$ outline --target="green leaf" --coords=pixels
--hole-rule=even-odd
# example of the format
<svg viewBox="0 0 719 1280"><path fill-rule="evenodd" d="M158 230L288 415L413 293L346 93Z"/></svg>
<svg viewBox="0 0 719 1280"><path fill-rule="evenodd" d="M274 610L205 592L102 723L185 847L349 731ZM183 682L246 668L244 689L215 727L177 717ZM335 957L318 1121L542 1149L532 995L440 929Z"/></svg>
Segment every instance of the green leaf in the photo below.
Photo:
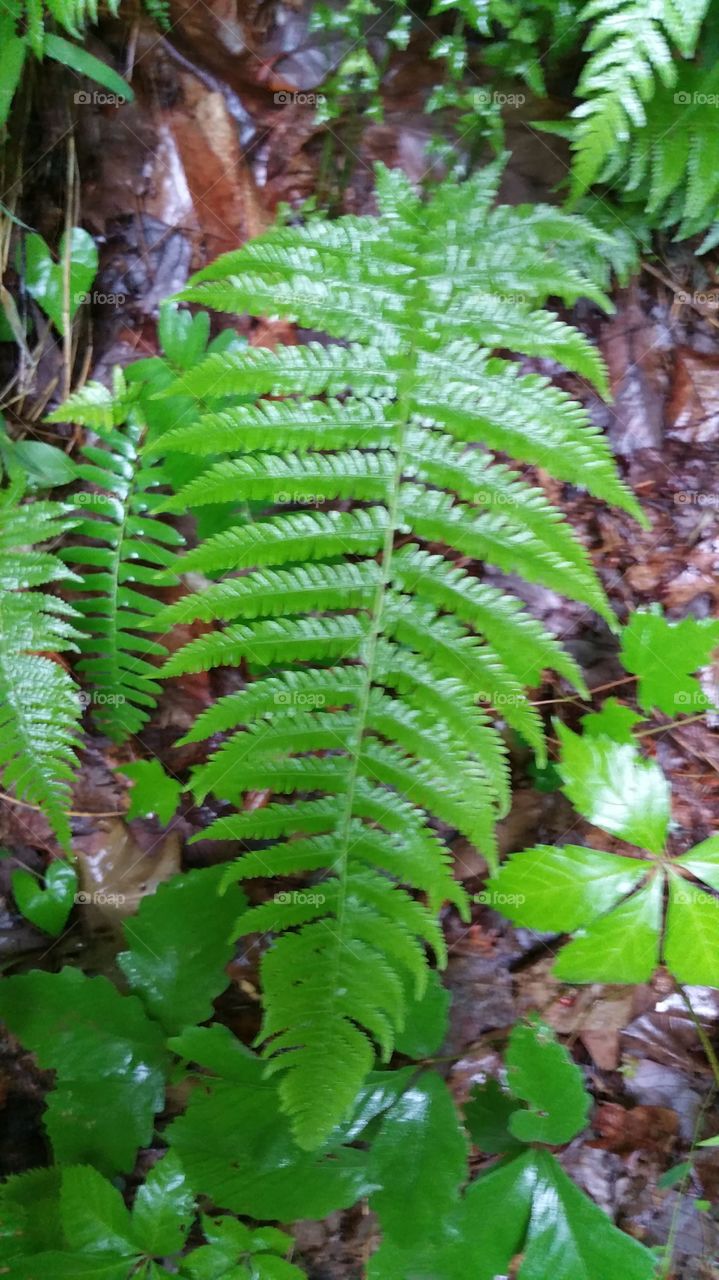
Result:
<svg viewBox="0 0 719 1280"><path fill-rule="evenodd" d="M25 1047L34 1052L40 1065L56 1072L56 1087L48 1094L45 1123L57 1160L66 1163L88 1163L109 1175L127 1171L133 1166L137 1149L150 1143L154 1114L164 1102L164 1073L168 1061L160 1028L149 1020L137 998L122 996L105 977L88 977L68 967L55 974L38 971L6 978L0 986L0 1015Z"/></svg>
<svg viewBox="0 0 719 1280"><path fill-rule="evenodd" d="M129 1255L136 1251L130 1215L118 1190L95 1169L85 1166L65 1168L62 1177L61 1202L62 1220L66 1238L71 1249L86 1253L107 1253Z"/></svg>
<svg viewBox="0 0 719 1280"><path fill-rule="evenodd" d="M591 737L607 737L618 743L633 744L635 740L631 729L644 718L614 698L607 698L599 712L590 712L581 717L581 723L584 735Z"/></svg>
<svg viewBox="0 0 719 1280"><path fill-rule="evenodd" d="M131 791L127 819L145 816L152 817L156 815L162 825L167 826L176 812L183 787L182 783L167 773L157 759L139 761L118 766L117 771L128 777L134 784Z"/></svg>
<svg viewBox="0 0 719 1280"><path fill-rule="evenodd" d="M543 931L552 930L570 932L613 907L646 876L652 864L580 846L540 846L512 855L489 884L492 904L496 909L519 925Z"/></svg>
<svg viewBox="0 0 719 1280"><path fill-rule="evenodd" d="M556 725L562 748L560 769L565 792L579 812L593 824L633 844L655 853L663 851L670 815L670 796L668 783L661 770L654 762L641 757L634 747L614 742L607 738L587 738L575 734L561 724Z"/></svg>
<svg viewBox="0 0 719 1280"><path fill-rule="evenodd" d="M135 1266L135 1257L106 1254L90 1255L56 1251L48 1251L37 1254L30 1259L15 1260L4 1275L3 1280L131 1280Z"/></svg>
<svg viewBox="0 0 719 1280"><path fill-rule="evenodd" d="M258 1219L288 1221L308 1217L321 1218L339 1208L347 1208L375 1188L376 1182L368 1176L366 1154L354 1149L331 1146L308 1155L292 1139L289 1119L282 1113L275 1084L265 1078L263 1063L245 1050L224 1027L193 1029L170 1043L177 1053L223 1071L223 1079L202 1078L202 1087L193 1090L186 1112L174 1121L166 1133L172 1149L177 1152L194 1191L210 1197L216 1206Z"/></svg>
<svg viewBox="0 0 719 1280"><path fill-rule="evenodd" d="M691 673L707 665L719 643L719 620L686 618L678 622L669 621L656 611L636 611L622 633L621 660L626 670L638 676L637 697L642 708L649 713L655 709L673 716L709 708L713 704L703 691L699 682Z"/></svg>
<svg viewBox="0 0 719 1280"><path fill-rule="evenodd" d="M590 1102L581 1071L572 1060L566 1049L559 1043L551 1029L534 1017L528 1024L519 1024L512 1031L505 1059L508 1072L508 1083L513 1094L527 1102L530 1109L516 1111L509 1119L509 1129L514 1136L523 1142L539 1142L557 1145L568 1142L586 1126Z"/></svg>
<svg viewBox="0 0 719 1280"><path fill-rule="evenodd" d="M446 1037L449 1025L449 1008L451 1001L450 993L444 986L436 970L431 970L425 991L421 999L412 1001L409 1005L404 1028L398 1035L395 1042L396 1051L414 1059L426 1058L438 1052Z"/></svg>
<svg viewBox="0 0 719 1280"><path fill-rule="evenodd" d="M34 1170L8 1178L0 1186L0 1261L4 1264L14 1257L27 1257L53 1248L62 1236L63 1231L60 1213L60 1188L61 1170L57 1167Z"/></svg>
<svg viewBox="0 0 719 1280"><path fill-rule="evenodd" d="M60 934L64 928L74 904L78 881L76 871L66 862L57 859L52 861L46 872L44 888L35 875L25 870L14 870L11 876L11 887L18 908L24 917L37 927L54 936Z"/></svg>
<svg viewBox="0 0 719 1280"><path fill-rule="evenodd" d="M626 902L587 927L561 951L554 967L555 976L570 982L639 983L648 981L659 962L659 945L662 913L663 877L655 876L648 886L632 896Z"/></svg>
<svg viewBox="0 0 719 1280"><path fill-rule="evenodd" d="M719 898L713 895L674 873L669 875L669 897L664 944L664 959L668 969L680 983L719 987Z"/></svg>
<svg viewBox="0 0 719 1280"><path fill-rule="evenodd" d="M496 1080L491 1079L481 1086L475 1086L464 1108L464 1119L473 1142L486 1155L503 1154L519 1150L523 1144L510 1132L509 1123L510 1118L517 1113L517 1101L503 1090Z"/></svg>
<svg viewBox="0 0 719 1280"><path fill-rule="evenodd" d="M124 922L124 932L129 949L118 956L118 962L133 992L141 998L150 1016L158 1021L169 1034L177 1033L186 1025L205 1021L212 1015L212 1002L228 985L226 967L233 954L232 927L247 901L238 885L231 885L223 895L218 891L226 867L220 865L176 876L142 899L137 915Z"/></svg>
<svg viewBox="0 0 719 1280"><path fill-rule="evenodd" d="M18 466L26 475L29 488L48 489L66 485L74 481L77 475L77 467L73 461L62 449L41 441L24 439L19 441L12 441L0 428L0 457L6 469Z"/></svg>
<svg viewBox="0 0 719 1280"><path fill-rule="evenodd" d="M80 46L76 45L53 33L49 33L45 35L44 50L49 57L76 72L102 85L119 98L121 102L131 101L135 98L131 86L109 66Z"/></svg>
<svg viewBox="0 0 719 1280"><path fill-rule="evenodd" d="M379 1216L384 1240L405 1249L418 1238L431 1238L437 1226L458 1202L460 1187L466 1175L467 1139L460 1125L454 1102L444 1082L436 1072L427 1072L417 1078L385 1116L379 1133L371 1149L371 1169L380 1187L370 1198L370 1204Z"/></svg>
<svg viewBox="0 0 719 1280"><path fill-rule="evenodd" d="M685 854L678 858L674 859L672 865L685 868L693 875L715 889L719 889L719 836L714 836L696 845Z"/></svg>
<svg viewBox="0 0 719 1280"><path fill-rule="evenodd" d="M142 1251L153 1256L162 1256L179 1252L183 1248L193 1220L195 1208L194 1196L188 1185L183 1169L175 1153L170 1150L152 1168L145 1181L138 1189L133 1206L131 1222L133 1238Z"/></svg>
<svg viewBox="0 0 719 1280"><path fill-rule="evenodd" d="M59 247L59 263L55 262L45 240L37 233L28 234L25 241L25 287L56 327L60 334L65 334L65 320L73 318L96 274L98 266L98 252L92 236L82 228L73 227L69 239L63 234Z"/></svg>

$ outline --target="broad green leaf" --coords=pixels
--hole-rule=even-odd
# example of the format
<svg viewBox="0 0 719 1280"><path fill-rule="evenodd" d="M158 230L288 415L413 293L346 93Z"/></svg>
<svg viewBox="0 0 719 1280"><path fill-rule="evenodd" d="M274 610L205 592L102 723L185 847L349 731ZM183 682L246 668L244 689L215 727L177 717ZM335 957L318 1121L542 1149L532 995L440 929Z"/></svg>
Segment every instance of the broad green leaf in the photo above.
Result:
<svg viewBox="0 0 719 1280"><path fill-rule="evenodd" d="M346 1143L354 1141L367 1129L370 1124L397 1102L413 1077L416 1073L416 1067L407 1067L397 1070L370 1072L355 1100L354 1109L349 1121L338 1127L335 1137Z"/></svg>
<svg viewBox="0 0 719 1280"><path fill-rule="evenodd" d="M589 1280L650 1280L655 1273L655 1257L631 1237L615 1228L611 1221L566 1175L557 1161L548 1152L538 1151L532 1155L536 1176L531 1215L518 1280Z"/></svg>
<svg viewBox="0 0 719 1280"><path fill-rule="evenodd" d="M505 1059L510 1090L529 1105L530 1110L517 1110L509 1120L510 1132L525 1143L536 1142L557 1145L568 1142L586 1126L590 1102L581 1071L549 1027L535 1018L528 1024L518 1024L512 1031Z"/></svg>
<svg viewBox="0 0 719 1280"><path fill-rule="evenodd" d="M64 334L66 317L73 318L97 272L98 256L96 245L91 235L80 227L73 227L68 241L65 235L61 238L59 248L59 262L55 262L48 246L39 234L31 233L25 239L25 285L28 292L54 324L60 334ZM66 276L65 259L70 259Z"/></svg>
<svg viewBox="0 0 719 1280"><path fill-rule="evenodd" d="M221 896L219 886L225 868L221 865L176 876L142 899L138 914L125 922L124 930L129 949L118 956L118 963L134 993L141 998L149 1013L171 1035L189 1024L203 1022L212 1015L212 1002L228 985L226 967L233 955L232 926L246 904L245 894L234 884Z"/></svg>
<svg viewBox="0 0 719 1280"><path fill-rule="evenodd" d="M85 1253L107 1253L125 1255L139 1252L134 1241L130 1215L117 1188L96 1170L87 1166L74 1166L63 1170L61 1193L62 1222L67 1242L72 1250Z"/></svg>
<svg viewBox="0 0 719 1280"><path fill-rule="evenodd" d="M521 1252L530 1216L537 1175L533 1150L528 1150L521 1155L501 1164L472 1183L465 1194L460 1219L460 1239L465 1253L469 1252L472 1265L463 1273L475 1280L493 1280L507 1273L511 1259ZM452 1272L452 1280L461 1280L462 1273ZM549 1280L551 1273L547 1272L543 1280Z"/></svg>
<svg viewBox="0 0 719 1280"><path fill-rule="evenodd" d="M413 1000L409 1003L404 1028L397 1036L395 1042L396 1051L411 1058L418 1059L429 1057L439 1050L447 1034L449 1022L448 1017L451 997L449 991L444 987L436 970L432 970L428 976L428 981L424 994L420 1000Z"/></svg>
<svg viewBox="0 0 719 1280"><path fill-rule="evenodd" d="M289 1120L281 1110L276 1085L264 1077L265 1065L250 1054L224 1027L197 1028L170 1042L179 1054L223 1070L224 1079L203 1078L201 1087L193 1090L186 1112L172 1123L167 1133L171 1148L177 1152L194 1192L210 1197L217 1207L264 1220L292 1221L304 1217L323 1217L336 1209L348 1207L375 1188L376 1182L368 1175L366 1154L355 1149L334 1147L310 1154L298 1147L292 1137Z"/></svg>
<svg viewBox="0 0 719 1280"><path fill-rule="evenodd" d="M486 1155L502 1154L520 1149L523 1143L509 1131L509 1118L518 1112L517 1101L502 1089L497 1081L490 1079L485 1085L475 1087L463 1109L464 1119L473 1142Z"/></svg>
<svg viewBox="0 0 719 1280"><path fill-rule="evenodd" d="M136 1269L136 1258L130 1255L66 1253L58 1251L48 1251L37 1254L30 1259L14 1260L3 1275L3 1280L131 1280Z"/></svg>
<svg viewBox="0 0 719 1280"><path fill-rule="evenodd" d="M692 874L712 887L719 890L719 836L714 836L696 845L685 854L673 861L672 866L680 866L686 869Z"/></svg>
<svg viewBox="0 0 719 1280"><path fill-rule="evenodd" d="M635 612L622 633L621 660L626 670L638 676L637 697L643 709L650 712L655 709L674 716L711 707L711 702L692 673L708 664L713 652L719 644L719 620L688 617L678 622L669 621L657 610Z"/></svg>
<svg viewBox="0 0 719 1280"><path fill-rule="evenodd" d="M0 128L4 127L8 118L15 91L19 83L25 60L27 45L25 40L5 27L0 27L0 86Z"/></svg>
<svg viewBox="0 0 719 1280"><path fill-rule="evenodd" d="M130 795L130 803L127 815L128 820L142 816L157 816L162 825L167 826L176 812L183 787L182 783L167 774L157 758L147 761L139 761L119 766L117 771L128 777L134 783Z"/></svg>
<svg viewBox="0 0 719 1280"><path fill-rule="evenodd" d="M161 1256L178 1252L182 1249L192 1223L195 1207L194 1196L188 1186L186 1177L176 1154L170 1150L152 1168L143 1184L139 1187L133 1206L131 1223L134 1240L143 1252L155 1256Z"/></svg>
<svg viewBox="0 0 719 1280"><path fill-rule="evenodd" d="M656 875L652 882L618 907L587 927L561 951L554 967L554 975L568 982L640 983L648 980L659 963L659 944L662 913L663 877Z"/></svg>
<svg viewBox="0 0 719 1280"><path fill-rule="evenodd" d="M579 846L540 846L512 855L489 884L495 908L517 924L543 931L572 931L613 907L627 893L638 884L651 868L649 863Z"/></svg>
<svg viewBox="0 0 719 1280"><path fill-rule="evenodd" d="M426 1072L414 1081L384 1118L380 1131L371 1149L370 1169L380 1187L371 1197L370 1204L379 1216L384 1238L401 1247L407 1247L417 1238L431 1238L438 1222L457 1204L461 1185L466 1175L467 1139L460 1125L455 1105L445 1083L436 1072Z"/></svg>
<svg viewBox="0 0 719 1280"><path fill-rule="evenodd" d="M84 76L102 85L122 101L133 101L134 94L130 85L109 66L80 46L72 43L53 33L49 33L45 35L44 50L49 57L68 67L79 75Z"/></svg>
<svg viewBox="0 0 719 1280"><path fill-rule="evenodd" d="M38 971L6 978L0 986L0 1016L25 1047L34 1052L41 1067L56 1071L56 1087L48 1094L45 1123L58 1162L91 1164L108 1175L132 1169L138 1147L148 1145L153 1131L153 1114L163 1106L167 1057L160 1028L148 1018L140 1002L133 996L122 996L106 977L87 977L75 969L66 968L55 974Z"/></svg>
<svg viewBox="0 0 719 1280"><path fill-rule="evenodd" d="M607 737L616 742L630 744L635 741L631 729L644 718L612 696L606 700L598 712L590 712L581 717L581 723L584 735L592 737Z"/></svg>
<svg viewBox="0 0 719 1280"><path fill-rule="evenodd" d="M719 899L678 875L669 874L669 897L664 944L664 959L667 967L680 983L694 984L719 987Z"/></svg>
<svg viewBox="0 0 719 1280"><path fill-rule="evenodd" d="M560 767L565 792L578 811L593 824L633 844L655 853L663 851L670 815L670 796L668 783L661 770L654 762L644 758L631 746L614 742L607 738L578 736L561 724L556 725L562 748Z"/></svg>
<svg viewBox="0 0 719 1280"><path fill-rule="evenodd" d="M16 1256L27 1257L53 1248L62 1236L62 1225L60 1213L60 1168L54 1167L33 1170L9 1178L0 1185L0 1267Z"/></svg>
<svg viewBox="0 0 719 1280"><path fill-rule="evenodd" d="M75 480L77 475L77 467L71 458L60 448L38 440L23 439L15 442L0 429L0 459L7 470L17 466L25 473L29 488L46 489L67 485Z"/></svg>
<svg viewBox="0 0 719 1280"><path fill-rule="evenodd" d="M36 876L23 869L13 871L11 878L11 887L18 908L24 917L39 928L53 936L62 933L74 904L78 881L75 870L66 862L56 859L48 867L43 885Z"/></svg>

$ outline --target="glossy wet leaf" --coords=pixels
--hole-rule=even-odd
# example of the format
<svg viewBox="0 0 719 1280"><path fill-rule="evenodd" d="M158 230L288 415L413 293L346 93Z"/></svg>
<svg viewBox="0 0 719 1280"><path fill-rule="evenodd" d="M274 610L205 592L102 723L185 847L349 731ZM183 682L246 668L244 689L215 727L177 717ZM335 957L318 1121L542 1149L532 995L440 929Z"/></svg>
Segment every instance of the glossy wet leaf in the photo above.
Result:
<svg viewBox="0 0 719 1280"><path fill-rule="evenodd" d="M665 619L658 608L651 611L635 611L623 631L621 657L626 670L638 676L637 697L641 707L647 711L658 710L672 716L696 712L714 705L692 673L707 665L719 643L719 620L688 617L676 622Z"/></svg>
<svg viewBox="0 0 719 1280"><path fill-rule="evenodd" d="M511 855L490 884L497 909L517 924L543 931L572 931L613 907L647 875L652 864L580 846L541 846Z"/></svg>
<svg viewBox="0 0 719 1280"><path fill-rule="evenodd" d="M632 896L624 903L585 928L577 937L563 948L554 966L554 975L569 982L640 983L648 980L659 963L659 947L662 916L663 877L657 876L648 886Z"/></svg>
<svg viewBox="0 0 719 1280"><path fill-rule="evenodd" d="M580 718L584 735L592 737L607 737L619 743L632 744L635 740L632 731L633 727L645 718L618 701L616 698L612 697L605 700L598 712L590 712Z"/></svg>
<svg viewBox="0 0 719 1280"><path fill-rule="evenodd" d="M218 892L224 868L220 865L176 876L142 899L137 914L125 922L124 931L129 949L117 958L131 988L142 1000L151 1016L159 1021L169 1034L175 1034L188 1025L203 1022L212 1015L212 1002L228 985L226 967L233 954L232 927L246 904L245 894L233 883L223 895Z"/></svg>
<svg viewBox="0 0 719 1280"><path fill-rule="evenodd" d="M559 769L563 779L565 792L577 810L593 824L630 843L655 853L663 851L670 815L670 796L668 782L657 764L641 756L632 745L616 743L607 738L581 737L560 724L556 725L562 748Z"/></svg>
<svg viewBox="0 0 719 1280"><path fill-rule="evenodd" d="M133 1237L131 1217L119 1190L96 1170L85 1165L64 1169L61 1190L61 1209L64 1232L70 1249L82 1252L130 1255L138 1253Z"/></svg>
<svg viewBox="0 0 719 1280"><path fill-rule="evenodd" d="M370 1169L381 1189L373 1194L369 1203L378 1215L385 1238L402 1247L409 1245L419 1236L431 1237L435 1224L451 1211L458 1201L460 1187L466 1175L467 1139L462 1129L453 1099L441 1077L435 1072L426 1072L417 1078L405 1091L395 1106L387 1113L371 1151Z"/></svg>
<svg viewBox="0 0 719 1280"><path fill-rule="evenodd" d="M109 1176L132 1169L138 1147L150 1144L155 1113L163 1106L167 1058L161 1029L149 1019L135 996L122 996L106 977L87 977L75 969L66 968L55 974L38 971L6 978L0 986L0 1016L24 1046L34 1052L41 1067L56 1071L56 1086L48 1094L44 1121L58 1162L91 1164Z"/></svg>
<svg viewBox="0 0 719 1280"><path fill-rule="evenodd" d="M714 836L696 845L685 854L673 860L673 865L682 867L686 869L700 880L719 891L719 836Z"/></svg>
<svg viewBox="0 0 719 1280"><path fill-rule="evenodd" d="M195 1201L180 1162L175 1153L167 1152L153 1167L137 1191L132 1210L132 1226L133 1238L143 1252L157 1257L179 1252L184 1245L194 1217Z"/></svg>
<svg viewBox="0 0 719 1280"><path fill-rule="evenodd" d="M509 1129L514 1136L525 1143L536 1142L555 1145L566 1143L586 1126L590 1103L581 1070L572 1060L567 1050L559 1043L551 1029L535 1017L529 1023L517 1025L512 1031L505 1057L509 1089L528 1104L528 1110L517 1110L508 1120Z"/></svg>
<svg viewBox="0 0 719 1280"><path fill-rule="evenodd" d="M50 863L44 878L44 884L34 875L23 869L12 871L11 885L16 904L23 916L37 927L54 936L60 934L64 928L74 904L78 881L75 870L66 862L56 859Z"/></svg>
<svg viewBox="0 0 719 1280"><path fill-rule="evenodd" d="M27 235L24 246L24 281L26 289L53 323L60 334L64 334L66 318L72 319L82 302L96 274L98 266L98 252L92 236L82 228L74 227L71 231L69 241L65 235L61 238L58 251L59 262L55 260L45 240L37 232ZM66 277L65 259L69 257L69 270Z"/></svg>
<svg viewBox="0 0 719 1280"><path fill-rule="evenodd" d="M520 1149L523 1144L509 1130L509 1120L518 1110L517 1100L503 1090L496 1080L490 1079L485 1085L475 1087L463 1109L464 1121L474 1144L486 1155L502 1154Z"/></svg>
<svg viewBox="0 0 719 1280"><path fill-rule="evenodd" d="M265 1220L291 1221L307 1217L323 1217L337 1209L347 1207L372 1190L375 1184L368 1174L366 1153L351 1148L330 1147L310 1154L296 1146L287 1116L280 1110L279 1094L272 1079L265 1079L263 1062L252 1055L222 1026L195 1029L170 1042L178 1054L222 1072L224 1078L202 1077L202 1087L193 1090L186 1112L172 1123L165 1136L179 1156L194 1191L210 1197L217 1207Z"/></svg>
<svg viewBox="0 0 719 1280"><path fill-rule="evenodd" d="M133 784L130 794L130 803L127 814L127 820L144 816L152 817L157 816L162 825L167 826L177 810L183 787L181 782L167 773L157 759L132 762L128 764L118 766L118 771L130 779Z"/></svg>
<svg viewBox="0 0 719 1280"><path fill-rule="evenodd" d="M664 944L664 960L671 973L682 983L719 987L719 898L674 873L669 878L669 897Z"/></svg>
<svg viewBox="0 0 719 1280"><path fill-rule="evenodd" d="M47 33L44 44L46 55L68 67L76 73L102 85L122 101L132 101L134 97L133 89L114 69L79 45L72 43L53 33Z"/></svg>

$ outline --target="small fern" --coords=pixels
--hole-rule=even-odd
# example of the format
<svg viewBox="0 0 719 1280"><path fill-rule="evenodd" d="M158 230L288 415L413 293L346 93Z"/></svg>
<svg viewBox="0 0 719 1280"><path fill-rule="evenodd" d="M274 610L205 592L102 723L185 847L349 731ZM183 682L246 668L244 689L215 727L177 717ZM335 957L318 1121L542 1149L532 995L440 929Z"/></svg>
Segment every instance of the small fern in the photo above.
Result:
<svg viewBox="0 0 719 1280"><path fill-rule="evenodd" d="M75 611L60 599L39 588L75 577L54 553L37 546L55 540L69 528L68 507L56 502L38 501L20 505L21 487L17 481L0 492L0 764L4 786L13 788L18 798L41 807L59 841L67 847L70 835L66 811L74 768L80 706L73 680L63 667L46 654L76 648Z"/></svg>
<svg viewBox="0 0 719 1280"><path fill-rule="evenodd" d="M153 584L159 570L168 567L183 539L177 531L152 515L162 498L152 491L164 480L161 467L141 461L140 447L146 428L136 392L128 390L119 377L113 393L91 382L50 416L50 421L71 420L102 432L100 444L83 447L84 462L78 468L78 477L88 487L81 493L74 533L92 541L63 548L63 558L81 569L81 597L74 602L85 623L79 645L82 657L77 669L93 686L93 714L101 730L118 743L139 730L155 705L160 691L156 665L147 659L166 656L163 646L136 632L150 626L162 607L156 597L142 589Z"/></svg>
<svg viewBox="0 0 719 1280"><path fill-rule="evenodd" d="M604 389L602 362L583 335L540 308L548 296L605 298L595 283L571 267L568 247L602 243L590 225L547 208L492 208L501 169L495 166L463 186L447 185L425 206L401 173L379 171L380 218L346 218L318 227L276 229L200 273L182 296L220 310L284 316L345 342L211 355L183 377L175 389L199 397L260 397L256 405L231 403L161 437L160 450L224 456L167 504L175 510L245 496L290 508L211 536L179 559L174 570L222 577L169 608L155 625L200 619L230 624L185 644L165 665L166 676L244 662L258 679L203 713L190 738L228 730L232 735L193 776L198 800L209 792L240 805L243 792L264 787L287 799L216 821L204 836L274 844L240 858L232 877L323 873L316 893L281 895L243 915L237 931L279 934L263 961L265 1052L302 1145L318 1145L345 1114L378 1049L389 1057L408 1004L425 987L427 943L442 963L444 943L434 917L441 902L465 903L433 819L461 832L495 862L494 823L508 803L505 745L490 712L491 706L544 757L543 726L524 689L550 665L582 690L582 677L572 659L517 600L469 574L459 557L481 560L579 599L611 622L613 617L584 548L543 493L487 450L501 450L635 512L636 503L618 479L606 442L573 398L491 350L503 349L557 360Z"/></svg>
<svg viewBox="0 0 719 1280"><path fill-rule="evenodd" d="M572 175L572 188L575 196L581 195L598 179L621 171L623 160L622 149L634 132L647 124L646 104L653 100L659 84L673 93L678 75L676 51L684 60L693 57L710 0L594 0L590 0L580 15L592 23L584 48L590 55L577 85L577 95L585 100L573 113L576 124L572 137L575 154ZM666 148L670 155L676 151L676 141ZM652 121L656 118L653 102Z"/></svg>

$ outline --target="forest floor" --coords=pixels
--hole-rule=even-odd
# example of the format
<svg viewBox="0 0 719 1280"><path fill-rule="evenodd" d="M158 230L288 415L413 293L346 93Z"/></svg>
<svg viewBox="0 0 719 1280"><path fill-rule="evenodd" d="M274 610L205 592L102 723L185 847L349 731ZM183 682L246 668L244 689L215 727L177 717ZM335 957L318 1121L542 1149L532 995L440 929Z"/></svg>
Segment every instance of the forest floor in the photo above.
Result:
<svg viewBox="0 0 719 1280"><path fill-rule="evenodd" d="M50 70L27 147L38 156L25 172L23 206L33 225L49 239L62 219L68 138L74 138L76 221L94 234L102 254L93 307L81 341L80 361L95 378L106 380L113 365L156 352L155 319L159 301L182 285L190 271L257 234L274 219L278 204L322 196L346 165L343 211L372 212L373 164L378 158L420 179L431 126L421 107L430 70L417 49L398 56L387 82L384 122L357 119L329 134L316 125L311 93L326 71L328 51L312 41L301 11L288 3L270 23L264 5L249 5L242 30L220 0L189 6L168 40L139 19L131 43L136 102L118 108L90 103L59 112ZM457 1097L500 1069L499 1047L521 1013L537 1008L575 1050L596 1100L591 1129L562 1153L562 1163L615 1221L650 1245L673 1241L676 1280L706 1280L719 1274L706 1259L719 1255L719 1233L701 1203L719 1197L719 1149L695 1152L690 1175L674 1187L658 1185L666 1171L686 1159L700 1119L719 1132L711 1073L693 1017L666 976L640 987L568 987L551 976L552 940L513 927L480 902L468 927L449 910L444 921L451 959L444 980L454 994L451 1035L441 1054ZM586 402L605 430L652 524L646 531L578 491L537 476L582 534L619 616L658 599L671 616L716 616L719 597L719 309L710 264L675 246L666 246L629 289L615 292L616 313L607 319L593 305L577 308L572 318L596 340L609 364L615 403L604 406L574 378L559 379ZM179 774L200 757L173 745L218 688L218 675L171 681L151 724L124 749L109 748L106 739L88 737L73 804L76 845L86 889L124 895L123 910L181 866L207 865L231 853L226 844L185 843L213 814L189 803L167 830L149 819L125 823L126 791L112 766L129 759L158 757L169 772ZM674 799L673 849L678 852L713 833L719 811L719 743L715 717L706 715L682 727L662 728L644 741L670 778ZM74 962L95 973L113 965L114 907L79 907L69 930L52 946L0 900L0 957L3 967ZM501 830L502 852L566 840L613 848L571 809L548 775L533 776L528 755L514 751L514 805ZM0 1104L9 1120L0 1138L0 1175L15 1172L45 1158L40 1122L44 1077L9 1044L0 1047ZM631 700L631 686L617 660L617 643L597 617L541 588L515 586L580 660L590 689L611 688ZM373 1241L373 1218L355 1210L298 1229L298 1257L313 1280L356 1280ZM508 119L512 156L502 196L509 201L548 199L567 166L558 144L531 129L531 103ZM39 812L0 801L0 843L15 856L0 863L0 894L7 894L14 858L35 867L54 846ZM221 1017L248 1041L258 1026L257 947L249 947L231 966L232 986L220 1004ZM21 410L34 418L62 376L62 347L49 346ZM574 726L585 708L559 679L536 692L549 724L555 713ZM473 850L456 841L456 874L474 894L481 889L486 868ZM692 1008L710 1037L719 1025L719 991L692 988ZM293 340L289 325L247 325L252 344ZM55 441L57 428L35 427L36 437ZM121 33L110 23L105 36L111 48Z"/></svg>

